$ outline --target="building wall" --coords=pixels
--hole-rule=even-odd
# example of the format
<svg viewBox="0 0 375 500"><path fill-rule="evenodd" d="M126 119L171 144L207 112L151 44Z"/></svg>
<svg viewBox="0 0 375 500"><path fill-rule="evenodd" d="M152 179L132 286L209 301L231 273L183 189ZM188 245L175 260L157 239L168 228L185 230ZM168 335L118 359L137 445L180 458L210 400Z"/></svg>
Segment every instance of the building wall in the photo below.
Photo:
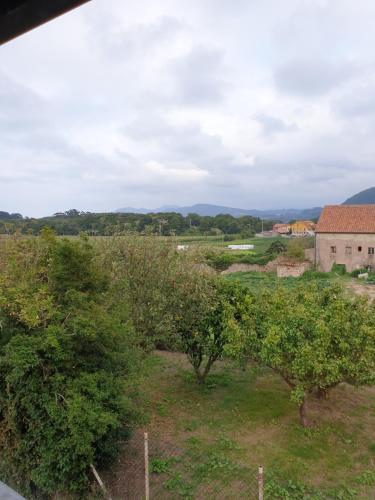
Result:
<svg viewBox="0 0 375 500"><path fill-rule="evenodd" d="M346 234L324 233L316 233L316 262L318 269L324 272L330 272L334 263L341 264L345 264L348 272L352 271L359 268L370 266L375 268L375 255L368 255L368 247L375 248L375 234ZM335 247L336 253L332 252L332 247ZM361 246L362 250L358 251Z"/></svg>

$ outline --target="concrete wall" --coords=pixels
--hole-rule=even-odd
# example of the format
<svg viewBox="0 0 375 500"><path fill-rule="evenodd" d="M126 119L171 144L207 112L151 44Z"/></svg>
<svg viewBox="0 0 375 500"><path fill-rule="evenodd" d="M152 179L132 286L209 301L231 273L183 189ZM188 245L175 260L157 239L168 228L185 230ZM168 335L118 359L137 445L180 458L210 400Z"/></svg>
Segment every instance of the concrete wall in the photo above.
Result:
<svg viewBox="0 0 375 500"><path fill-rule="evenodd" d="M318 269L324 272L330 272L334 263L346 265L347 272L351 272L356 269L364 267L370 266L375 268L375 255L368 255L368 247L375 247L375 234L345 234L323 233L318 233L316 236L316 262ZM331 247L336 247L336 253L332 253ZM351 247L351 253L348 252ZM361 246L362 250L358 251Z"/></svg>

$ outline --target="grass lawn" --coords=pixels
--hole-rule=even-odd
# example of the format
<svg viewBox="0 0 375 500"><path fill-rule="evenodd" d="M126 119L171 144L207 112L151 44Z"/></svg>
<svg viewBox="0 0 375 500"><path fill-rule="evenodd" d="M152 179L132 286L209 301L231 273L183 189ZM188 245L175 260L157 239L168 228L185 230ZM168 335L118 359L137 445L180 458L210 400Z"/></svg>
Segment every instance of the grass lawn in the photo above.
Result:
<svg viewBox="0 0 375 500"><path fill-rule="evenodd" d="M144 427L136 432L130 443L126 444L119 462L104 476L114 498L143 498L143 431L150 433L151 498L166 499L184 498L209 499L257 498L257 467L264 464L266 490L265 499L375 499L375 390L371 388L356 389L344 384L332 392L330 399L322 401L311 399L309 403L310 418L314 423L313 428L303 429L299 426L297 408L290 402L288 389L281 379L268 370L248 366L245 371L228 361L218 362L204 387L197 386L184 356L177 353L158 352L147 360L146 373L141 380L141 389L148 416Z"/></svg>

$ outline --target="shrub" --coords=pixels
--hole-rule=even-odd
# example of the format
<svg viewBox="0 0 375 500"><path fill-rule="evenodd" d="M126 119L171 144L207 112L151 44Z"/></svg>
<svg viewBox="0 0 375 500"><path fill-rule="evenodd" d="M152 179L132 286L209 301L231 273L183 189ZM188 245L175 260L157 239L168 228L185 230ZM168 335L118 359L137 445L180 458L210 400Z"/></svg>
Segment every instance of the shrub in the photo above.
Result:
<svg viewBox="0 0 375 500"><path fill-rule="evenodd" d="M361 274L366 273L368 272L366 268L359 268L361 269L356 269L350 273L350 276L353 277L358 277L360 273Z"/></svg>
<svg viewBox="0 0 375 500"><path fill-rule="evenodd" d="M295 239L290 242L290 243L288 247L287 254L290 257L296 260L303 261L305 258L305 250L304 243L300 240Z"/></svg>
<svg viewBox="0 0 375 500"><path fill-rule="evenodd" d="M236 238L236 236L232 234L225 234L223 238L223 241L227 242L234 241Z"/></svg>
<svg viewBox="0 0 375 500"><path fill-rule="evenodd" d="M135 416L131 400L124 395L125 383L131 372L131 363L136 363L137 353L132 332L122 310L113 299L106 274L96 263L95 252L87 240L55 239L50 232L45 232L42 237L14 241L9 243L2 266L2 279L0 283L1 331L0 362L0 439L3 457L9 472L21 480L26 494L32 489L51 494L57 491L82 492L87 486L90 463L102 463L113 457L120 439L128 434Z"/></svg>

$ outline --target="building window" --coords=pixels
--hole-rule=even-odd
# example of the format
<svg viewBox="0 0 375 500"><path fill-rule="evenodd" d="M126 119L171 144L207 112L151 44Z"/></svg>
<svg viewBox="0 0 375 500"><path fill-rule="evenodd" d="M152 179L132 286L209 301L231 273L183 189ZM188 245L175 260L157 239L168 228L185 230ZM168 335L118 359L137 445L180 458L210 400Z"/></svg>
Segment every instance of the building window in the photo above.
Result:
<svg viewBox="0 0 375 500"><path fill-rule="evenodd" d="M370 255L374 255L375 253L375 248L373 247L369 247L368 250L368 254Z"/></svg>
<svg viewBox="0 0 375 500"><path fill-rule="evenodd" d="M331 253L334 254L336 253L336 246L331 246Z"/></svg>
<svg viewBox="0 0 375 500"><path fill-rule="evenodd" d="M358 248L358 252L362 252L362 246L359 246Z"/></svg>
<svg viewBox="0 0 375 500"><path fill-rule="evenodd" d="M348 246L346 246L345 252L347 255L351 255L352 253L352 247Z"/></svg>

